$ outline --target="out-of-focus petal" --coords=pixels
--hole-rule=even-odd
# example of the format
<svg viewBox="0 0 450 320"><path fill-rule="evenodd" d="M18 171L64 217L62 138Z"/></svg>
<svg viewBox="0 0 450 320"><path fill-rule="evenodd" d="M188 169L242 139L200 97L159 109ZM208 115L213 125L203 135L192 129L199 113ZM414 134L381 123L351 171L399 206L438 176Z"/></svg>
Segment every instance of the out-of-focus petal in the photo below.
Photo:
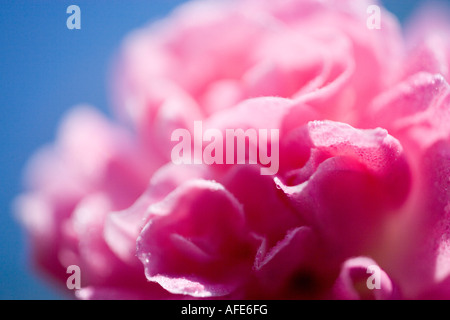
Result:
<svg viewBox="0 0 450 320"><path fill-rule="evenodd" d="M387 273L382 269L378 265L375 261L370 258L364 257L357 257L349 259L343 263L339 276L332 290L331 289L332 294L329 298L336 299L342 299L361 300L371 299L382 300L397 299L401 298L400 293Z"/></svg>

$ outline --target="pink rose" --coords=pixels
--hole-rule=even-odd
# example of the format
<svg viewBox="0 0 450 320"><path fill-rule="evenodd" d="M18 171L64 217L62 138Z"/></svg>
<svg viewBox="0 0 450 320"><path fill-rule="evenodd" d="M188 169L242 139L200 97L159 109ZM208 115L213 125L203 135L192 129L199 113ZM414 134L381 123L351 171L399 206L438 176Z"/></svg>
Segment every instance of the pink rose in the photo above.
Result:
<svg viewBox="0 0 450 320"><path fill-rule="evenodd" d="M448 83L450 52L445 20L420 17L404 38L396 19L382 9L381 30L370 30L366 25L368 1L256 0L230 1L205 1L189 2L161 23L133 32L126 40L118 59L113 82L115 106L120 123L114 125L91 109L81 108L68 115L53 146L36 155L28 172L29 189L17 200L19 216L30 234L35 261L46 271L65 284L67 266L78 265L82 273L82 289L75 293L81 299L304 299L397 299L450 298L450 268L449 233L450 219L450 89ZM173 133L177 130L191 139L193 162L174 161ZM248 153L242 153L238 143L228 146L230 130L248 132Z"/></svg>
<svg viewBox="0 0 450 320"><path fill-rule="evenodd" d="M166 144L175 128L192 128L193 120L202 120L245 99L264 96L290 98L313 107L324 118L358 124L358 119L363 111L360 105L366 105L379 93L393 85L400 77L403 50L400 27L388 12L383 12L381 33L366 28L366 10L371 1L345 1L341 3L289 0L277 1L263 0L246 1L195 1L182 6L164 22L134 32L124 41L113 85L117 112L134 125L141 136L151 147L160 151L172 146Z"/></svg>

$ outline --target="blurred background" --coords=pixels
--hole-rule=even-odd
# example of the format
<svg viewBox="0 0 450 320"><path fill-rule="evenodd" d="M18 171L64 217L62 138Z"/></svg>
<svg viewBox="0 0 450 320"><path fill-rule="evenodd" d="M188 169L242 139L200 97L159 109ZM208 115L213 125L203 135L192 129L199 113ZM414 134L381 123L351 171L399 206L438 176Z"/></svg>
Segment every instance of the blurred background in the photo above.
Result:
<svg viewBox="0 0 450 320"><path fill-rule="evenodd" d="M0 13L0 226L0 299L66 299L27 265L27 250L25 234L14 218L11 206L13 200L23 189L22 174L28 159L38 148L54 139L58 124L65 112L75 105L81 103L88 103L96 107L106 114L110 114L108 97L107 78L112 56L118 49L124 37L132 30L156 19L162 18L185 0L78 0L1 0ZM427 0L384 0L382 4L404 22L411 12ZM81 8L81 30L67 30L67 7L74 4Z"/></svg>

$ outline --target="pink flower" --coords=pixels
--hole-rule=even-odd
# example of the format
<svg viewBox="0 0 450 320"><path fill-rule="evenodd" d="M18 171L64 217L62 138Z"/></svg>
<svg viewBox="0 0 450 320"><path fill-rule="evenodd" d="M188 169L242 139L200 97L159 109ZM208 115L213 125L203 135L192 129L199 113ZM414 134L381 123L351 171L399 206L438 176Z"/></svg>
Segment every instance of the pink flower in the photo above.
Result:
<svg viewBox="0 0 450 320"><path fill-rule="evenodd" d="M355 125L362 110L361 105L367 105L372 98L398 80L403 51L400 27L388 12L383 12L382 32L375 32L366 27L366 10L371 1L339 1L286 0L280 1L247 1L195 1L181 7L163 23L158 24L135 31L125 40L113 84L117 110L120 115L131 122L149 145L160 150L169 147L166 143L174 129L182 127L191 128L194 120L202 120L245 99L264 96L291 98L314 107L323 118L343 121Z"/></svg>
<svg viewBox="0 0 450 320"><path fill-rule="evenodd" d="M36 262L46 271L65 284L67 265L81 266L83 288L75 294L82 299L198 299L202 298L237 299L393 299L450 298L450 227L450 95L447 72L450 55L447 30L440 23L429 24L430 17L417 20L418 25L405 39L394 17L382 10L381 30L370 30L366 25L368 1L256 0L232 1L205 1L188 2L162 23L136 31L127 38L118 59L113 81L115 109L121 122L114 125L91 109L81 108L66 116L54 146L36 155L27 174L29 189L17 200L20 218L29 232ZM213 146L224 146L225 152L214 163L176 164L171 161L172 135L175 129L186 129L194 146L206 136L196 137L198 121L217 138L199 148L200 155ZM260 169L267 165L260 156L253 164L248 153L239 155L239 145L227 145L228 130L276 130L277 135L267 137L267 145L259 144L254 149L259 156L263 147L270 151L277 170L274 174L262 175ZM237 155L234 162L225 161L230 151ZM127 132L125 122L134 130Z"/></svg>

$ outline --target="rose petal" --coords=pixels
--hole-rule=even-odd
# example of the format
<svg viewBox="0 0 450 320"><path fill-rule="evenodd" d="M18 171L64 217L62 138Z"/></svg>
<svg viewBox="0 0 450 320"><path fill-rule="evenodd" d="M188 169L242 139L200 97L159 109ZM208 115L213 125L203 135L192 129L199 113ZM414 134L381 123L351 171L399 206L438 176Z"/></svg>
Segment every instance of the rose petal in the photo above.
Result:
<svg viewBox="0 0 450 320"><path fill-rule="evenodd" d="M191 179L208 178L208 173L205 167L190 165L176 165L169 163L158 170L151 179L147 189L132 206L122 211L111 212L105 220L104 234L105 240L113 252L119 256L124 261L132 265L137 262L135 253L136 247L136 240L151 214L149 207L153 204L158 202L183 183Z"/></svg>
<svg viewBox="0 0 450 320"><path fill-rule="evenodd" d="M143 263L148 280L157 282L172 293L183 294L201 297L210 296L221 296L229 293L237 287L243 281L250 270L256 250L257 242L255 237L250 234L246 226L242 208L235 198L218 183L204 180L194 180L184 184L167 196L163 201L149 207L152 217L142 231L137 241L138 247L137 251L139 259Z"/></svg>
<svg viewBox="0 0 450 320"><path fill-rule="evenodd" d="M250 229L267 240L266 245L270 248L280 240L284 238L286 231L304 224L301 217L297 214L289 204L283 192L279 190L271 177L260 174L259 168L248 166L239 166L232 169L223 180L224 185L236 198L243 206L245 217ZM276 217L274 220L274 213L276 213Z"/></svg>
<svg viewBox="0 0 450 320"><path fill-rule="evenodd" d="M370 130L359 130L343 124L328 121L311 123L308 127L310 139L315 151L311 153L309 161L302 168L295 172L298 181L289 186L279 178L274 178L277 184L291 200L294 206L306 220L310 224L318 228L321 234L341 253L345 252L354 254L360 249L376 239L375 234L389 212L404 202L410 187L409 169L403 157L400 144L385 131L380 129Z"/></svg>
<svg viewBox="0 0 450 320"><path fill-rule="evenodd" d="M354 257L344 262L339 276L332 290L334 299L352 299L350 300L369 299L383 300L390 299L398 299L400 295L397 289L387 273L378 266L375 261L370 258L364 257Z"/></svg>
<svg viewBox="0 0 450 320"><path fill-rule="evenodd" d="M325 257L326 253L321 246L320 242L314 233L311 228L303 226L288 231L283 239L268 251L264 253L260 252L255 261L255 266L256 276L258 283L258 292L252 293L265 299L297 299L301 298L312 299L318 299L324 294L334 281L334 273L332 270L335 262L331 256Z"/></svg>

